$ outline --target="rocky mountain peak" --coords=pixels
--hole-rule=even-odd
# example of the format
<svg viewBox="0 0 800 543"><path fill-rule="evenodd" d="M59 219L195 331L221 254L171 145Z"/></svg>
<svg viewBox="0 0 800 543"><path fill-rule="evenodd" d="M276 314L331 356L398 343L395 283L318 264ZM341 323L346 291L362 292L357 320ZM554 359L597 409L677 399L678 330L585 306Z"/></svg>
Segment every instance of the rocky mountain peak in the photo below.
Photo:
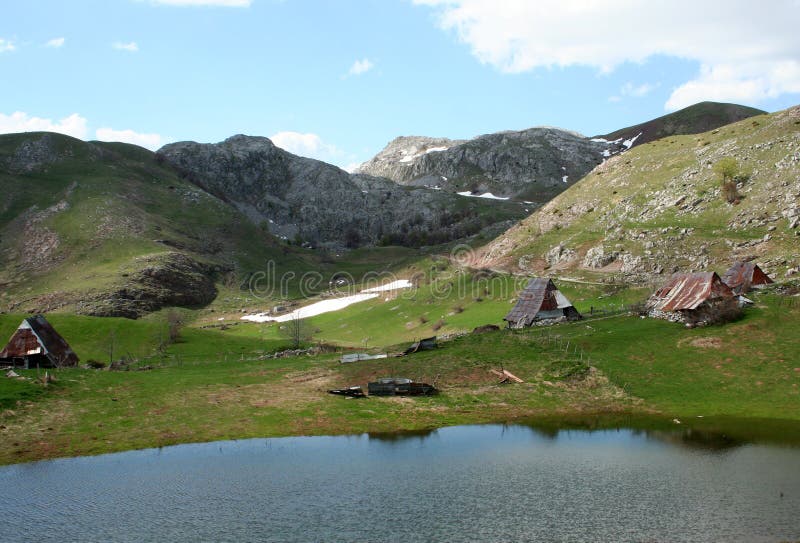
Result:
<svg viewBox="0 0 800 543"><path fill-rule="evenodd" d="M359 172L386 177L400 184L414 186L422 186L456 192L468 191L477 194L489 192L497 196L546 201L583 176L602 160L607 144L591 141L577 133L553 127L535 127L519 131L506 131L478 136L469 140L451 140L444 138L404 137L393 140L378 155L358 168Z"/></svg>
<svg viewBox="0 0 800 543"><path fill-rule="evenodd" d="M446 138L439 138L420 136L401 136L394 139L377 155L369 161L363 164L355 172L369 174L378 169L390 169L394 165L398 165L402 168L410 165L418 158L428 153L444 151L454 146L464 142L464 140L453 140Z"/></svg>
<svg viewBox="0 0 800 543"><path fill-rule="evenodd" d="M241 134L237 134L224 140L221 145L229 147L238 150L255 152L264 151L270 151L276 148L274 144L269 138L261 136L253 136Z"/></svg>
<svg viewBox="0 0 800 543"><path fill-rule="evenodd" d="M317 160L295 156L277 147L267 138L238 135L216 144L185 142L166 145L158 151L158 156L182 172L187 179L234 206L254 222L279 237L313 247L322 246L337 248L383 243L408 244L440 243L474 233L494 222L491 216L483 218L478 210L486 207L486 203L470 202L465 206L460 196L431 190L400 187L388 179L364 174L351 175L337 167ZM511 215L518 216L521 210L515 209Z"/></svg>

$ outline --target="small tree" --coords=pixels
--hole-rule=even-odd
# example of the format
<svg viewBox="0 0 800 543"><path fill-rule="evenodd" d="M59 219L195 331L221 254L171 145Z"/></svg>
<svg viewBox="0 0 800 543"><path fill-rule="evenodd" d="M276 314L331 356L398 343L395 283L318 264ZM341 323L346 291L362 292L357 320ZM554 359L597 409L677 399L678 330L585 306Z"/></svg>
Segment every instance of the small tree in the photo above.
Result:
<svg viewBox="0 0 800 543"><path fill-rule="evenodd" d="M291 342L292 348L297 348L304 342L310 341L312 334L312 329L306 320L302 319L297 313L294 313L289 321L285 322L283 326L279 330L280 334Z"/></svg>
<svg viewBox="0 0 800 543"><path fill-rule="evenodd" d="M166 321L169 339L170 343L173 343L180 339L181 330L184 324L182 316L178 312L173 309L168 312L166 316Z"/></svg>
<svg viewBox="0 0 800 543"><path fill-rule="evenodd" d="M724 157L718 161L713 167L714 171L721 176L722 182L732 180L737 175L739 168L738 163L734 157Z"/></svg>
<svg viewBox="0 0 800 543"><path fill-rule="evenodd" d="M717 162L713 167L714 172L720 176L721 182L721 187L722 195L726 202L733 204L738 202L740 198L736 184L736 178L739 172L739 165L735 158L731 157L724 157Z"/></svg>

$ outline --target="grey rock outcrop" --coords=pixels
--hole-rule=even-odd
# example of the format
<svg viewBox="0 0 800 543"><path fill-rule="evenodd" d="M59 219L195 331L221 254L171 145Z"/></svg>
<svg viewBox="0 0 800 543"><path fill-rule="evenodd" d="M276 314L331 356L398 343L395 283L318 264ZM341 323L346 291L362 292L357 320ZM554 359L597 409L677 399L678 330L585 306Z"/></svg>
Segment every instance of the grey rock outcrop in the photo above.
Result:
<svg viewBox="0 0 800 543"><path fill-rule="evenodd" d="M114 290L102 293L91 299L78 304L78 313L95 316L111 316L131 318L137 318L166 306L179 306L190 307L208 304L216 298L217 292L214 282L215 275L224 271L200 262L182 253L172 252L167 254L141 258L139 263L140 269L129 277L128 281Z"/></svg>
<svg viewBox="0 0 800 543"><path fill-rule="evenodd" d="M555 266L563 263L572 261L577 258L577 254L575 250L567 247L562 243L560 243L549 250L545 255L545 259L550 267Z"/></svg>
<svg viewBox="0 0 800 543"><path fill-rule="evenodd" d="M453 192L468 191L542 202L550 199L584 176L603 160L608 144L592 141L576 133L555 128L538 127L520 131L509 131L479 136L468 141L439 138L409 137L396 138L371 160L361 165L357 172L386 177L402 185L434 187Z"/></svg>
<svg viewBox="0 0 800 543"><path fill-rule="evenodd" d="M587 250L586 254L583 261L583 266L586 268L594 268L596 269L605 267L615 261L618 257L619 253L615 251L612 252L606 251L603 245L598 245Z"/></svg>
<svg viewBox="0 0 800 543"><path fill-rule="evenodd" d="M422 244L443 242L477 232L485 222L479 211L487 202L464 201L462 197L434 190L399 186L389 179L363 174L352 175L330 164L294 155L276 147L268 138L237 135L217 144L183 142L166 145L158 151L158 156L178 169L189 180L232 205L277 236L311 245L335 248L352 247L383 242L411 244Z"/></svg>

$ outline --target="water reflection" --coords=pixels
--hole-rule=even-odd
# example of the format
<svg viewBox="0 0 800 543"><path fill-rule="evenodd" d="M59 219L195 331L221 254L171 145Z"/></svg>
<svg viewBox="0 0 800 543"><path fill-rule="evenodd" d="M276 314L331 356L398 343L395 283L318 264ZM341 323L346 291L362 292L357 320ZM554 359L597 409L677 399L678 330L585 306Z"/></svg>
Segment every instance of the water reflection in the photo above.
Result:
<svg viewBox="0 0 800 543"><path fill-rule="evenodd" d="M671 431L644 431L648 438L657 440L674 445L681 446L691 449L695 449L716 452L722 452L748 444L748 442L720 432L700 430L691 428L683 428L683 429Z"/></svg>
<svg viewBox="0 0 800 543"><path fill-rule="evenodd" d="M374 440L386 443L398 443L406 441L417 441L422 442L437 434L437 429L420 429L418 430L408 430L397 432L368 432L367 435L370 440Z"/></svg>
<svg viewBox="0 0 800 543"><path fill-rule="evenodd" d="M800 541L800 448L764 445L758 436L745 440L731 421L706 421L678 425L670 420L628 421L633 428L623 427L621 418L583 417L558 427L551 420L520 424L452 427L419 432L365 434L356 436L258 439L187 445L0 468L0 484L5 498L0 530L0 541L81 541L138 542L255 541L295 542L318 541L647 541ZM800 426L780 424L783 440Z"/></svg>
<svg viewBox="0 0 800 543"><path fill-rule="evenodd" d="M559 418L548 418L532 420L513 424L525 427L538 437L548 440L556 440L566 433L576 431L630 431L635 435L680 447L713 451L724 451L750 444L773 444L787 446L800 447L800 422L791 420L774 420L740 419L728 417L700 417L681 421L674 419L613 414L598 414Z"/></svg>
<svg viewBox="0 0 800 543"><path fill-rule="evenodd" d="M513 429L525 428L540 440L555 442L561 437L575 432L628 431L637 436L680 447L710 451L725 451L749 444L768 443L791 446L800 446L800 422L770 420L766 431L762 424L754 424L753 419L717 418L689 419L685 422L661 417L648 417L613 414L592 414L565 418L544 418L489 426L500 428L500 438ZM409 442L420 444L437 435L439 429L420 429L395 432L369 432L365 434L369 440L389 444L398 444Z"/></svg>

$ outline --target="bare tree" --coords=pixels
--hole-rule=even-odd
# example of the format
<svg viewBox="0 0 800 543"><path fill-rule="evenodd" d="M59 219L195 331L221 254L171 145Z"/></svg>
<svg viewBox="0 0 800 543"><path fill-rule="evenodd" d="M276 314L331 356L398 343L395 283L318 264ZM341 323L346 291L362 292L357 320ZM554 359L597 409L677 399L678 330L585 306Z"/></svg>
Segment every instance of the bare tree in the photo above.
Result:
<svg viewBox="0 0 800 543"><path fill-rule="evenodd" d="M109 356L109 365L114 362L114 353L116 341L116 330L112 330L109 332L107 348Z"/></svg>
<svg viewBox="0 0 800 543"><path fill-rule="evenodd" d="M289 340L293 348L297 348L304 342L311 340L313 330L306 320L301 318L297 313L294 313L289 321L287 321L279 329L281 335Z"/></svg>

